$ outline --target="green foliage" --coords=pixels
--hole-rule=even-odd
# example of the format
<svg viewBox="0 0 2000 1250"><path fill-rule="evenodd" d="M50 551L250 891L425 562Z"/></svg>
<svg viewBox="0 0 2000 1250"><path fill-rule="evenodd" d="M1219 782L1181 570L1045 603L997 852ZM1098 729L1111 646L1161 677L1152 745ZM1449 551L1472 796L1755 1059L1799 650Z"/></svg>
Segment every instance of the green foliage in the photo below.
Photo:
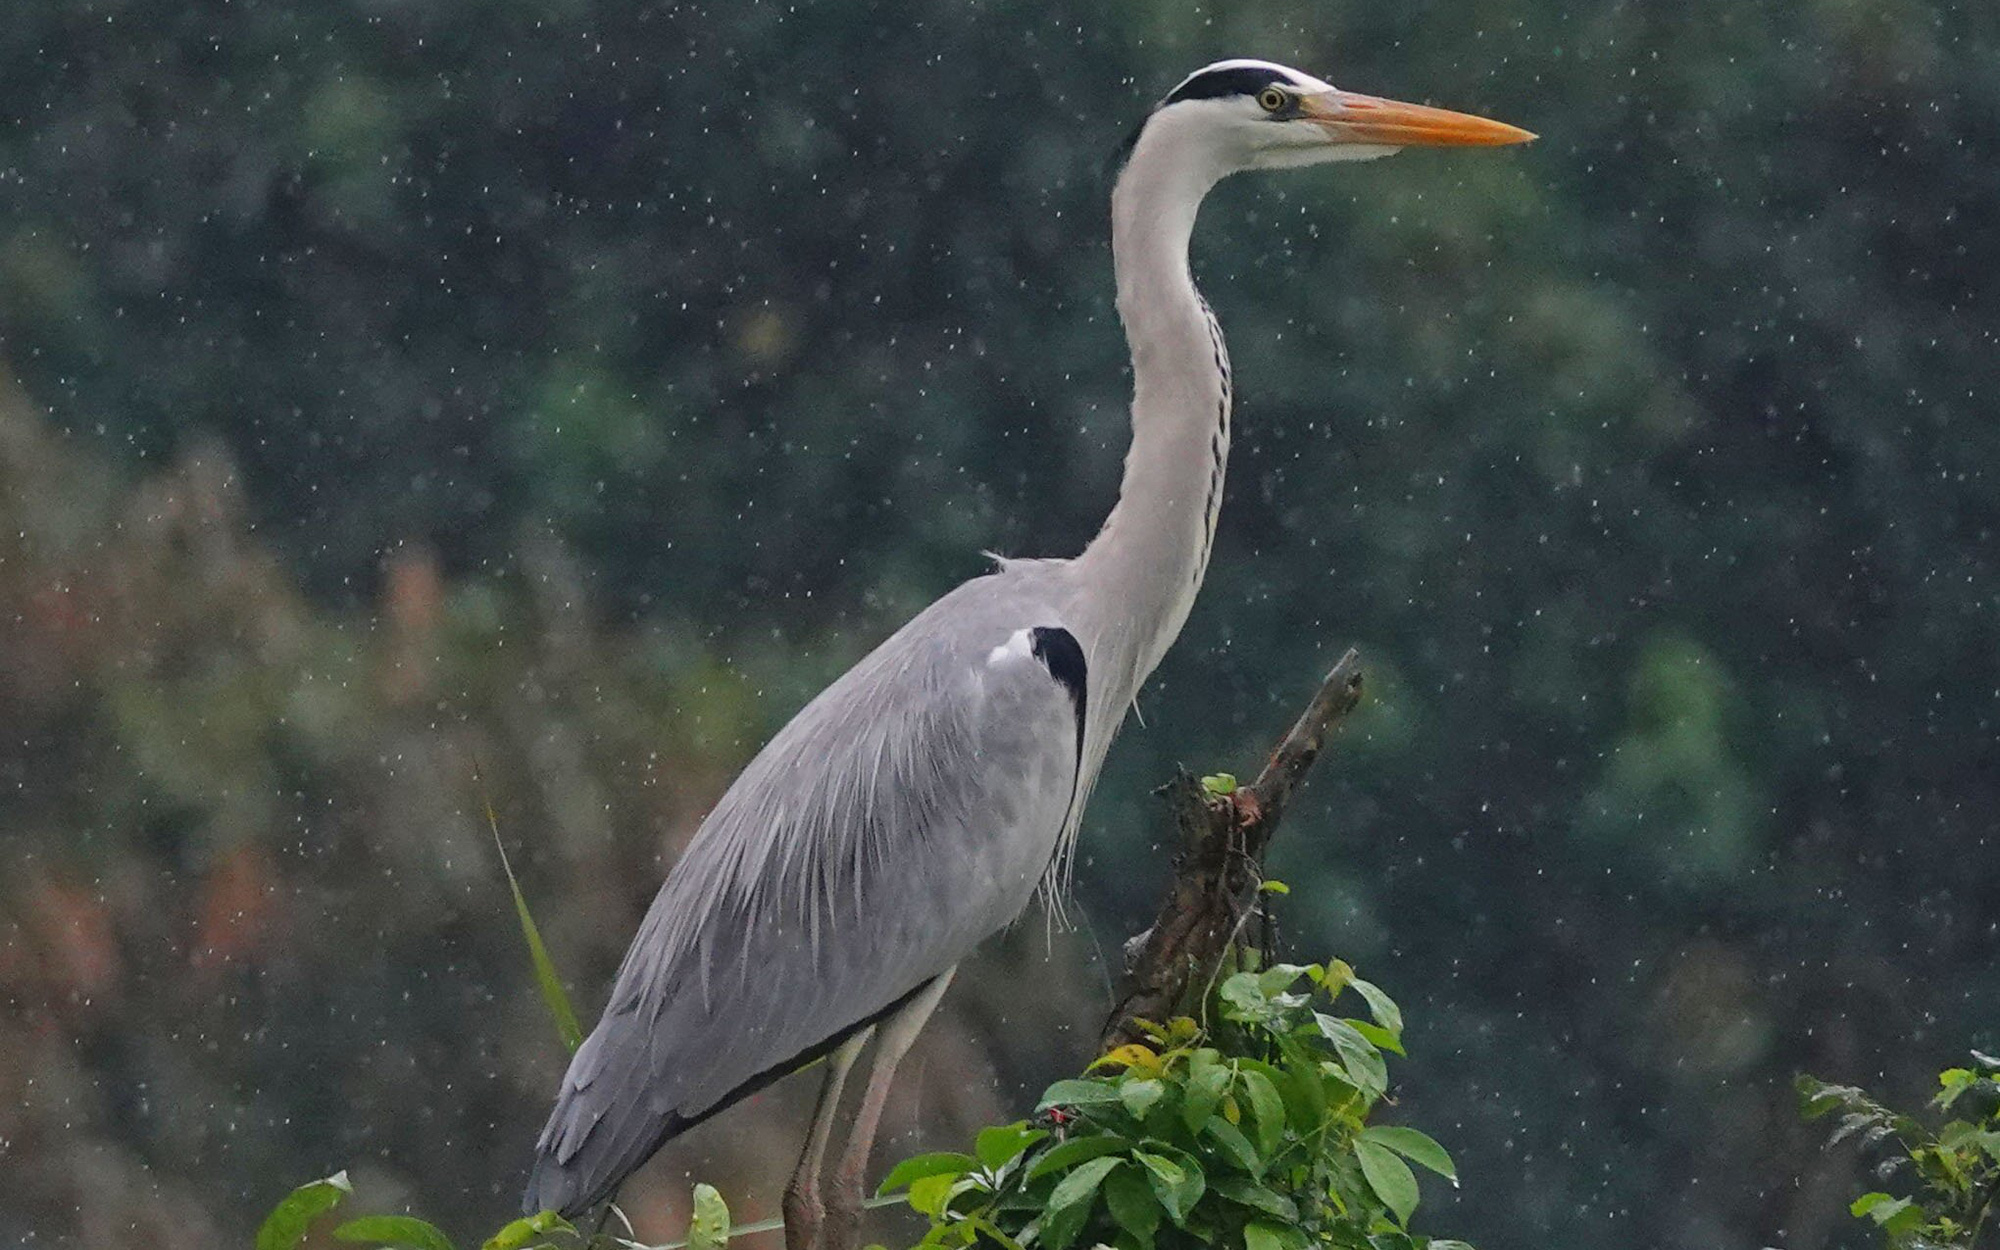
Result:
<svg viewBox="0 0 2000 1250"><path fill-rule="evenodd" d="M1050 1250L1102 1243L1124 1250L1179 1250L1210 1246L1281 1250L1328 1246L1375 1250L1450 1250L1464 1243L1433 1240L1407 1231L1421 1194L1412 1164L1457 1183L1454 1165L1442 1146L1416 1129L1369 1123L1388 1086L1386 1054L1402 1054L1402 1015L1389 996L1338 961L1325 965L1281 965L1227 976L1216 993L1207 1027L1188 1017L1145 1027L1151 1044L1126 1044L1099 1058L1083 1078L1055 1082L1043 1095L1032 1120L982 1131L971 1154L937 1153L914 1157L892 1171L881 1188L906 1190L908 1204L931 1221L920 1250L947 1250L981 1244ZM1348 990L1366 1003L1367 1018L1341 1017L1333 1009Z"/></svg>
<svg viewBox="0 0 2000 1250"><path fill-rule="evenodd" d="M1189 1017L1144 1027L1150 1042L1123 1045L1096 1060L1081 1078L1059 1081L1047 1088L1031 1120L982 1129L969 1152L931 1152L903 1160L881 1183L930 1222L918 1250L952 1250L984 1243L1008 1250L1061 1250L1102 1243L1120 1250L1191 1250L1195 1247L1289 1250L1320 1246L1365 1250L1471 1250L1464 1242L1426 1238L1407 1229L1421 1197L1414 1165L1456 1183L1455 1165L1441 1145L1417 1129L1369 1122L1388 1086L1386 1054L1402 1054L1403 1014L1386 993L1337 962L1237 972L1223 980L1209 1007L1214 1018L1206 1028ZM551 1211L509 1222L482 1243L482 1250L649 1250L626 1238L603 1232L587 1235ZM313 1223L353 1192L342 1173L295 1189L272 1211L258 1235L257 1250L296 1250ZM338 1241L409 1250L455 1250L439 1228L407 1215L375 1215L350 1220L332 1231ZM768 1231L776 1222L735 1228L719 1191L697 1184L686 1242L656 1250L725 1250L733 1233ZM1333 1014L1349 992L1366 1004L1366 1018Z"/></svg>
<svg viewBox="0 0 2000 1250"><path fill-rule="evenodd" d="M1884 1156L1874 1170L1879 1181L1901 1180L1916 1187L1908 1197L1875 1190L1862 1194L1849 1206L1853 1215L1873 1221L1892 1250L1979 1250L1993 1243L1980 1237L1993 1223L1993 1208L2000 1195L2000 1061L1974 1051L1975 1068L1950 1068L1939 1074L1940 1091L1929 1104L1940 1114L1952 1116L1934 1131L1913 1116L1886 1107L1855 1086L1830 1085L1805 1074L1796 1079L1803 1114L1808 1120L1839 1114L1829 1145L1855 1138L1865 1151L1881 1150Z"/></svg>

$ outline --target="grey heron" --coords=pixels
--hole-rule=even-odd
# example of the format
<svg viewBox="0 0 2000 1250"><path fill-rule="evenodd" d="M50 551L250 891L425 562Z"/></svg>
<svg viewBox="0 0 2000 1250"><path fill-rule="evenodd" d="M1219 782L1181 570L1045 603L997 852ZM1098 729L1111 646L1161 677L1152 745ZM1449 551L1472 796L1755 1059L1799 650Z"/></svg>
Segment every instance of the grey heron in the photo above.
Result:
<svg viewBox="0 0 2000 1250"><path fill-rule="evenodd" d="M1063 870L1099 769L1132 700L1185 623L1210 558L1230 441L1231 379L1222 333L1190 277L1188 245L1202 199L1231 172L1381 156L1407 146L1508 145L1534 136L1483 118L1358 94L1268 61L1226 60L1192 73L1151 110L1129 144L1111 199L1116 301L1133 359L1132 436L1118 500L1098 534L1075 559L1006 559L921 612L814 699L768 742L721 797L658 892L624 959L600 1021L573 1057L539 1144L523 1206L575 1214L605 1199L665 1141L810 1061L827 1058L825 1085L784 1203L792 1250L852 1245L868 1155L894 1070L967 954L1021 913L1038 885ZM829 1186L821 1176L849 1070L872 1034L877 1051Z"/></svg>

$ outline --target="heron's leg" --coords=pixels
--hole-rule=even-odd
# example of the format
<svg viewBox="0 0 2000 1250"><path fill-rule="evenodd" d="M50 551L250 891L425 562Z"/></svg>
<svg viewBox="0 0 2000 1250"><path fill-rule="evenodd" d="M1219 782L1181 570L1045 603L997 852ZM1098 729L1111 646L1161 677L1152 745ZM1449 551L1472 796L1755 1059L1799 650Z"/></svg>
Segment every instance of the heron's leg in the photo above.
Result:
<svg viewBox="0 0 2000 1250"><path fill-rule="evenodd" d="M855 1113L850 1134L826 1197L826 1234L821 1250L854 1250L857 1241L867 1167L874 1137L897 1065L921 1031L954 976L955 968L946 970L877 1029L878 1039L869 1079Z"/></svg>
<svg viewBox="0 0 2000 1250"><path fill-rule="evenodd" d="M804 1149L783 1197L783 1205L787 1250L814 1250L825 1214L821 1193L820 1172L846 1077L874 1029L872 1025L842 1043L828 1059L828 1067Z"/></svg>

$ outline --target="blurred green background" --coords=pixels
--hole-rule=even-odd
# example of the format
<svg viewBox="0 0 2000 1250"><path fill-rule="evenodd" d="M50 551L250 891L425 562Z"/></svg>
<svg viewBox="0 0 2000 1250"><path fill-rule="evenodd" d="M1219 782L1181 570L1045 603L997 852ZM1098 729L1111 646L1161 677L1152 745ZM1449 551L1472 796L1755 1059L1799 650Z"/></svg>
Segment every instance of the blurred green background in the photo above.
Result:
<svg viewBox="0 0 2000 1250"><path fill-rule="evenodd" d="M1227 184L1205 210L1195 263L1237 360L1239 438L1209 587L1116 753L1087 821L1074 933L1028 918L962 979L907 1066L879 1156L948 1144L1083 1062L1109 994L1103 955L1141 924L1166 867L1152 787L1178 762L1247 772L1342 647L1364 648L1374 691L1277 844L1298 953L1343 955L1405 1002L1414 1027L1397 1110L1453 1147L1466 1183L1418 1218L1494 1250L1853 1246L1854 1162L1796 1123L1787 1081L1801 1067L1911 1101L1969 1045L2000 1046L2000 423L2000 8L1900 0L1194 5L993 0L701 5L557 0L11 0L0 35L0 1245L235 1245L289 1185L347 1165L374 1210L409 1205L469 1237L508 1215L563 1059L536 998L470 777L477 757L552 947L590 1016L659 876L735 769L811 692L994 551L1069 555L1091 536L1117 485L1129 382L1110 294L1105 161L1152 100L1207 60L1265 55L1358 89L1489 113L1545 136L1509 153L1438 153ZM812 1091L791 1081L678 1143L626 1193L644 1233L676 1233L690 1175L721 1185L744 1219L772 1213Z"/></svg>

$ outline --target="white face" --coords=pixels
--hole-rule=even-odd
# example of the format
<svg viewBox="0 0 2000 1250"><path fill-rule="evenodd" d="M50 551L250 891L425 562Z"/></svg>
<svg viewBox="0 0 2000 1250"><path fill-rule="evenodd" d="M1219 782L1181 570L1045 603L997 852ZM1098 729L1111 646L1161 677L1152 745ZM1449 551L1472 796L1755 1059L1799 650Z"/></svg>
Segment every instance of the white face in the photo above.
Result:
<svg viewBox="0 0 2000 1250"><path fill-rule="evenodd" d="M1243 59L1218 62L1199 70L1174 89L1146 125L1174 133L1184 142L1207 149L1226 170L1288 168L1389 155L1406 146L1498 145L1522 142L1533 137L1526 131L1482 118L1344 91L1317 77L1270 62Z"/></svg>
<svg viewBox="0 0 2000 1250"><path fill-rule="evenodd" d="M1239 59L1219 62L1194 73L1176 91L1211 75L1225 74L1247 86L1257 83L1256 92L1181 100L1160 110L1187 114L1191 123L1213 131L1238 150L1239 169L1296 168L1335 161L1371 159L1395 153L1399 146L1354 142L1330 142L1327 131L1305 114L1314 101L1336 101L1341 93L1330 83L1297 70L1262 61Z"/></svg>

